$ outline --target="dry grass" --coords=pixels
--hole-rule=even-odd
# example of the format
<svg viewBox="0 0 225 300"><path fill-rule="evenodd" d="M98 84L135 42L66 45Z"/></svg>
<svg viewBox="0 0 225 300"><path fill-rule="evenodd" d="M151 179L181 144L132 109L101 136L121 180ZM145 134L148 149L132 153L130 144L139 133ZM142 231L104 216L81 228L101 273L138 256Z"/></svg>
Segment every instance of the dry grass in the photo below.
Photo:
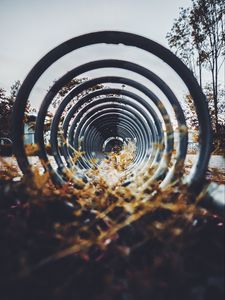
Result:
<svg viewBox="0 0 225 300"><path fill-rule="evenodd" d="M113 154L99 167L89 171L91 180L86 184L70 182L61 187L54 186L48 173L40 174L38 168L33 169L33 178L25 176L17 182L12 181L19 175L16 168L4 162L0 175L0 211L1 223L0 236L2 240L0 251L1 268L0 295L6 295L4 299L66 299L151 299L215 299L219 300L223 298L223 291L221 283L224 274L223 263L224 243L223 245L224 222L219 216L200 206L203 196L197 199L188 191L186 186L176 182L162 191L156 181L147 187L142 183L147 180L140 176L134 183L125 187L121 185L124 177L118 176L118 172L124 172L132 159L132 152L127 156L122 152ZM225 176L211 170L211 180L222 182ZM113 174L118 180L109 180L102 167L107 164L107 174ZM213 295L209 282L213 277L216 282L213 286ZM150 176L151 170L146 173ZM47 283L50 277L51 283ZM11 289L12 284L15 288Z"/></svg>

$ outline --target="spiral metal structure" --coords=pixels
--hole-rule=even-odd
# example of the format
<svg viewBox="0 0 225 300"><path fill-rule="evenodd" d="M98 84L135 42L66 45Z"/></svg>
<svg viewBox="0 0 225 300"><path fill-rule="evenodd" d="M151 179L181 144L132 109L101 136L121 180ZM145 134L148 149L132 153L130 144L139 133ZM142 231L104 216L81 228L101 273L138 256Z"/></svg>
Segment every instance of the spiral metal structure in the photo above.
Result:
<svg viewBox="0 0 225 300"><path fill-rule="evenodd" d="M71 179L71 175L83 177L84 171L93 168L111 152L121 150L128 142L133 142L136 146L135 157L126 170L130 177L147 168L151 168L152 181L159 181L162 188L166 186L178 178L187 183L192 190L199 191L205 173L207 169L210 154L211 142L211 132L210 121L206 99L192 73L172 52L155 42L141 36L129 33L112 31L106 31L87 34L73 38L63 43L44 56L33 68L24 81L18 93L13 112L13 137L14 151L19 165L23 173L32 174L32 167L27 157L23 140L24 130L24 119L27 102L34 86L43 73L55 62L70 52L92 45L100 44L121 45L137 48L157 57L174 70L186 86L193 100L199 126L199 150L198 157L189 175L185 177L183 168L187 153L188 139L188 128L180 101L166 82L153 72L144 66L127 60L117 59L106 59L91 61L74 68L55 81L44 97L37 115L35 130L35 142L38 146L40 159L45 169L49 171L55 183L61 185ZM50 136L51 153L58 167L54 168L50 161L46 150L44 134L45 130L45 122L51 104L59 92L75 78L84 77L87 72L97 70L110 70L108 75L85 80L66 93L56 110L51 121ZM173 109L176 120L178 140L175 144L173 121L166 105L147 85L130 78L109 74L112 68L119 70L125 70L140 75L158 88L167 100L167 102ZM77 151L83 153L74 163L74 155Z"/></svg>

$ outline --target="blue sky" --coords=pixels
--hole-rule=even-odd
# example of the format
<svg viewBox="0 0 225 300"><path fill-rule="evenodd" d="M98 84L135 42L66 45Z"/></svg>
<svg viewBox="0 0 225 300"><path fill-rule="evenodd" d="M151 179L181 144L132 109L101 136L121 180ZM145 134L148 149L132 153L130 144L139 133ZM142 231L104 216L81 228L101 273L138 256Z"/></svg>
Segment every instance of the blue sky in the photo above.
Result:
<svg viewBox="0 0 225 300"><path fill-rule="evenodd" d="M166 34L172 26L174 20L178 15L179 7L186 7L190 5L190 0L173 0L169 1L163 0L74 0L0 0L0 35L1 39L0 56L0 87L4 88L8 90L12 83L18 79L22 81L33 66L41 57L54 47L66 40L73 37L84 33L101 30L118 30L131 32L146 36L162 44L167 47Z"/></svg>

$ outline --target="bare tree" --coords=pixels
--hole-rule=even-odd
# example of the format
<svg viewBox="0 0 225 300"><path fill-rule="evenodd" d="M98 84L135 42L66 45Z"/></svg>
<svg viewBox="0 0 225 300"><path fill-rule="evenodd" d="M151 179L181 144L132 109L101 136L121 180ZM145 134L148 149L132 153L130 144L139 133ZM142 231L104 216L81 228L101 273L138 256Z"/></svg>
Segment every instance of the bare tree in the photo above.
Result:
<svg viewBox="0 0 225 300"><path fill-rule="evenodd" d="M203 78L203 71L210 71L212 82L212 89L213 103L214 107L213 111L215 122L215 130L218 135L219 131L219 118L218 118L220 102L219 87L219 75L220 69L224 61L225 51L225 0L192 0L192 6L186 9L182 8L180 9L179 18L175 20L174 24L171 30L166 36L170 47L176 49L176 53L192 70L196 76L195 67L191 66L195 64L198 68L198 74L199 82L202 88L204 87Z"/></svg>
<svg viewBox="0 0 225 300"><path fill-rule="evenodd" d="M202 88L202 66L203 62L202 47L202 42L203 38L199 36L196 38L195 32L197 28L193 28L190 24L190 20L191 8L180 8L179 17L180 18L176 19L170 32L167 33L166 37L168 41L170 48L175 49L175 54L179 56L186 65L191 69L195 76L199 78L199 83ZM196 66L198 69L197 71Z"/></svg>
<svg viewBox="0 0 225 300"><path fill-rule="evenodd" d="M190 24L193 29L193 33L194 41L199 39L202 40L202 56L207 68L209 68L211 75L212 81L212 85L215 119L216 131L217 133L219 129L218 114L218 85L219 87L218 77L220 69L220 64L222 64L224 59L225 41L225 0L192 0L193 9L190 12Z"/></svg>

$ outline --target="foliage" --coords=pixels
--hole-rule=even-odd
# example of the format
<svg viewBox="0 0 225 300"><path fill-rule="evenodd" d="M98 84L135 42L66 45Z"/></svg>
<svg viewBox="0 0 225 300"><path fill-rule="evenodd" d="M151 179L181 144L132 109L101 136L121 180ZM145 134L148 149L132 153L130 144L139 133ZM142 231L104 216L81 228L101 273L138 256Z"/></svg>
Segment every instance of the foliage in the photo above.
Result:
<svg viewBox="0 0 225 300"><path fill-rule="evenodd" d="M60 104L62 100L71 90L75 88L79 85L87 81L89 79L84 77L85 78L75 78L73 79L62 87L55 98L53 102L53 107L55 108ZM84 91L75 97L76 98L72 100L68 108L65 110L68 111L69 109L69 107L71 107L76 101L82 97L83 97L91 92L93 92L96 90L102 89L103 87L103 85L99 84L97 85L92 87Z"/></svg>
<svg viewBox="0 0 225 300"><path fill-rule="evenodd" d="M202 55L199 52L200 44L199 46L200 40L197 45L193 41L191 37L192 35L192 29L190 25L190 8L180 8L178 20L176 18L170 33L169 31L166 36L170 47L175 50L175 54L179 56L183 61L193 72L197 77L196 68L196 62L199 69L200 74L201 72L201 66L200 62L203 62L198 58ZM198 57L196 60L196 56Z"/></svg>
<svg viewBox="0 0 225 300"><path fill-rule="evenodd" d="M14 85L13 85L11 89L11 93L10 96L7 96L5 90L0 88L0 132L0 137L10 137L10 130L11 116L13 104L15 100L16 90L17 86L18 88L18 83Z"/></svg>
<svg viewBox="0 0 225 300"><path fill-rule="evenodd" d="M30 296L35 293L37 299L90 299L90 293L93 300L140 299L146 300L151 299L181 299L185 300L198 299L223 299L224 251L224 220L214 212L200 206L204 201L204 193L197 200L189 193L185 185L169 186L163 191L155 184L139 193L129 187L118 186L114 189L103 180L94 180L78 188L69 183L59 187L53 186L47 172L41 175L38 169L34 169L33 178L25 176L18 182L13 180L19 175L15 169L8 164L5 170L0 169L0 215L1 219L0 234L1 238L0 257L0 296L4 299L34 299ZM143 177L139 185L143 188ZM198 297L193 297L197 292Z"/></svg>
<svg viewBox="0 0 225 300"><path fill-rule="evenodd" d="M11 85L9 96L4 89L0 88L0 137L5 137L10 138L11 136L11 132L12 112L14 103L16 99L17 94L21 85L21 83L18 79L16 82ZM31 105L29 100L25 110L25 123L27 120L28 116L31 112L35 112L35 109L31 109Z"/></svg>
<svg viewBox="0 0 225 300"><path fill-rule="evenodd" d="M224 90L219 89L219 94L220 98L218 110L218 125L216 130L216 122L213 98L212 85L206 85L204 89L205 91L206 99L208 102L209 111L211 120L212 128L213 147L212 151L216 154L220 154L224 155L225 151L225 103L223 100L224 94ZM183 106L188 125L191 129L192 127L193 139L198 139L198 134L199 126L194 104L193 100L190 94L185 95Z"/></svg>
<svg viewBox="0 0 225 300"><path fill-rule="evenodd" d="M202 88L204 87L203 75L207 73L208 70L211 75L211 89L210 93L212 96L208 102L213 103L213 115L215 133L219 136L219 127L221 124L219 121L219 113L221 101L223 101L219 91L219 73L224 62L225 48L225 4L224 0L192 0L192 6L186 9L182 8L180 9L179 18L175 20L174 24L170 32L166 35L170 47L176 49L176 53L192 70L196 74L195 66L198 66L198 74L199 82ZM207 95L207 87L205 91ZM205 73L203 74L203 69Z"/></svg>

